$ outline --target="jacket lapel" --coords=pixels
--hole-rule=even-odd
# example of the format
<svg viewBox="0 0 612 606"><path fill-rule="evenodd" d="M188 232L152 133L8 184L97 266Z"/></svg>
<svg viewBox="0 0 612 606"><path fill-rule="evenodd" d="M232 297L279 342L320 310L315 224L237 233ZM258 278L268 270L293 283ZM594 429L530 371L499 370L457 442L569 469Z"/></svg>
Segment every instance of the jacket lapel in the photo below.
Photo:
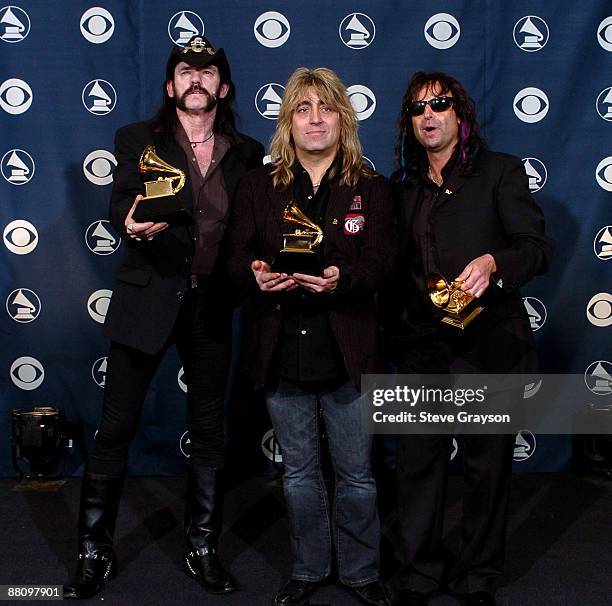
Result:
<svg viewBox="0 0 612 606"><path fill-rule="evenodd" d="M287 205L294 199L292 187L280 190L273 188L272 179L267 179L266 194L269 206L273 215L278 231L278 242L282 245L284 233L290 231L283 221L283 213Z"/></svg>
<svg viewBox="0 0 612 606"><path fill-rule="evenodd" d="M441 206L446 203L462 189L470 177L466 177L452 173L444 184L442 189L438 197L437 206Z"/></svg>
<svg viewBox="0 0 612 606"><path fill-rule="evenodd" d="M406 182L402 182L396 185L396 199L398 206L397 212L398 220L398 228L400 240L401 255L405 256L411 240L412 228L420 188L416 183L411 180Z"/></svg>

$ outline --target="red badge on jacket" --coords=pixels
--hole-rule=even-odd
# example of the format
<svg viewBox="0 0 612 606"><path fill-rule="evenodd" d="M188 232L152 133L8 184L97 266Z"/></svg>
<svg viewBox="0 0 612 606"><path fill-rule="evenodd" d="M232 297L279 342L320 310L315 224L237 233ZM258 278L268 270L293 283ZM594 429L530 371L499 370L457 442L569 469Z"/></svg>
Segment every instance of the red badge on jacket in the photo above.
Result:
<svg viewBox="0 0 612 606"><path fill-rule="evenodd" d="M365 218L363 214L348 213L344 218L344 235L351 236L355 236L359 234L363 231L365 223Z"/></svg>
<svg viewBox="0 0 612 606"><path fill-rule="evenodd" d="M362 203L361 196L359 195L355 195L349 209L351 211L357 211L362 210Z"/></svg>

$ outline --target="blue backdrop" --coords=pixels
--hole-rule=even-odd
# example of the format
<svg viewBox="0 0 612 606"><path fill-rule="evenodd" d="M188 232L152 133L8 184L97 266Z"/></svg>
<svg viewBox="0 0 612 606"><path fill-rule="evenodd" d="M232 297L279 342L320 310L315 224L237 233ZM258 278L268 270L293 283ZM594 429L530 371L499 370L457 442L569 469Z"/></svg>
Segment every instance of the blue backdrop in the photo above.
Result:
<svg viewBox="0 0 612 606"><path fill-rule="evenodd" d="M83 421L86 440L90 444L99 417L107 344L100 334L122 246L106 219L114 163L112 138L119 125L150 117L160 101L165 62L173 41L181 45L194 33L203 33L227 52L237 88L241 130L267 143L272 134L283 85L296 66L328 66L337 71L347 86L358 115L365 154L380 172L389 175L393 168L396 124L401 98L411 73L418 69L447 71L461 80L475 100L489 147L522 157L536 199L543 208L558 249L553 271L523 290L546 372L612 373L610 338L612 319L612 139L612 8L607 1L568 3L565 11L556 0L500 2L480 0L415 2L362 0L296 2L109 0L99 2L30 0L0 7L0 228L4 234L0 252L1 335L0 474L10 474L10 409L47 405L65 408L68 417ZM168 356L150 392L130 463L131 473L176 473L189 446L184 431L184 385L178 357ZM229 422L239 461L256 466L279 455L262 408L235 386ZM570 454L569 437L532 436L528 430L517 437L516 470L558 470L567 464ZM76 470L80 462L75 455L69 469Z"/></svg>

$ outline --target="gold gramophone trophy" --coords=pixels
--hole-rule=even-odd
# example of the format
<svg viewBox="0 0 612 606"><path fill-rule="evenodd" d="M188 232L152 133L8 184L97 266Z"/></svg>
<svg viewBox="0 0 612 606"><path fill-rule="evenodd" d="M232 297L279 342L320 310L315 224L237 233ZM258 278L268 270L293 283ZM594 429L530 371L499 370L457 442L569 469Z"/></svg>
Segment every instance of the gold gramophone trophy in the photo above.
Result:
<svg viewBox="0 0 612 606"><path fill-rule="evenodd" d="M154 146L148 145L144 150L139 161L139 172L143 175L148 175L154 173L161 173L168 176L160 176L154 181L144 181L146 196L138 204L133 214L134 221L140 222L168 220L172 215L186 210L185 205L176 195L185 185L186 176L183 171L169 164L157 156Z"/></svg>
<svg viewBox="0 0 612 606"><path fill-rule="evenodd" d="M295 273L304 273L314 275L319 275L321 271L320 262L314 250L321 244L323 237L323 230L303 213L295 201L290 201L283 212L282 219L287 228L297 225L292 232L283 232L284 246L277 255L272 267L274 271L290 274Z"/></svg>
<svg viewBox="0 0 612 606"><path fill-rule="evenodd" d="M484 310L483 306L478 304L477 298L461 290L460 287L463 281L456 280L449 283L444 277L437 273L430 273L427 277L427 290L430 298L434 305L444 311L442 322L463 330L474 318Z"/></svg>

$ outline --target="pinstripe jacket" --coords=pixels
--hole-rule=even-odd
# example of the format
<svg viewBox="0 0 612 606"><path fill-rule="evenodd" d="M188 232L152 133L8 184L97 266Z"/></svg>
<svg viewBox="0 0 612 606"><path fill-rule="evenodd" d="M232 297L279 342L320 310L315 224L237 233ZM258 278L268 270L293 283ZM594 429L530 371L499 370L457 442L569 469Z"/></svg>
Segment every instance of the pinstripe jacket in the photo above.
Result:
<svg viewBox="0 0 612 606"><path fill-rule="evenodd" d="M335 265L340 269L340 280L335 293L319 295L327 298L327 309L330 325L351 380L359 389L361 373L375 371L377 332L375 293L391 276L397 248L391 191L388 180L380 175L362 177L355 188L332 184L323 227L322 260L324 267ZM246 175L240 182L234 200L228 239L227 268L230 278L246 297L244 336L241 367L256 389L264 385L281 326L283 295L260 292L250 268L252 260L259 259L271 264L283 244L283 210L292 198L292 189L280 190L274 189L269 167L263 167Z"/></svg>

